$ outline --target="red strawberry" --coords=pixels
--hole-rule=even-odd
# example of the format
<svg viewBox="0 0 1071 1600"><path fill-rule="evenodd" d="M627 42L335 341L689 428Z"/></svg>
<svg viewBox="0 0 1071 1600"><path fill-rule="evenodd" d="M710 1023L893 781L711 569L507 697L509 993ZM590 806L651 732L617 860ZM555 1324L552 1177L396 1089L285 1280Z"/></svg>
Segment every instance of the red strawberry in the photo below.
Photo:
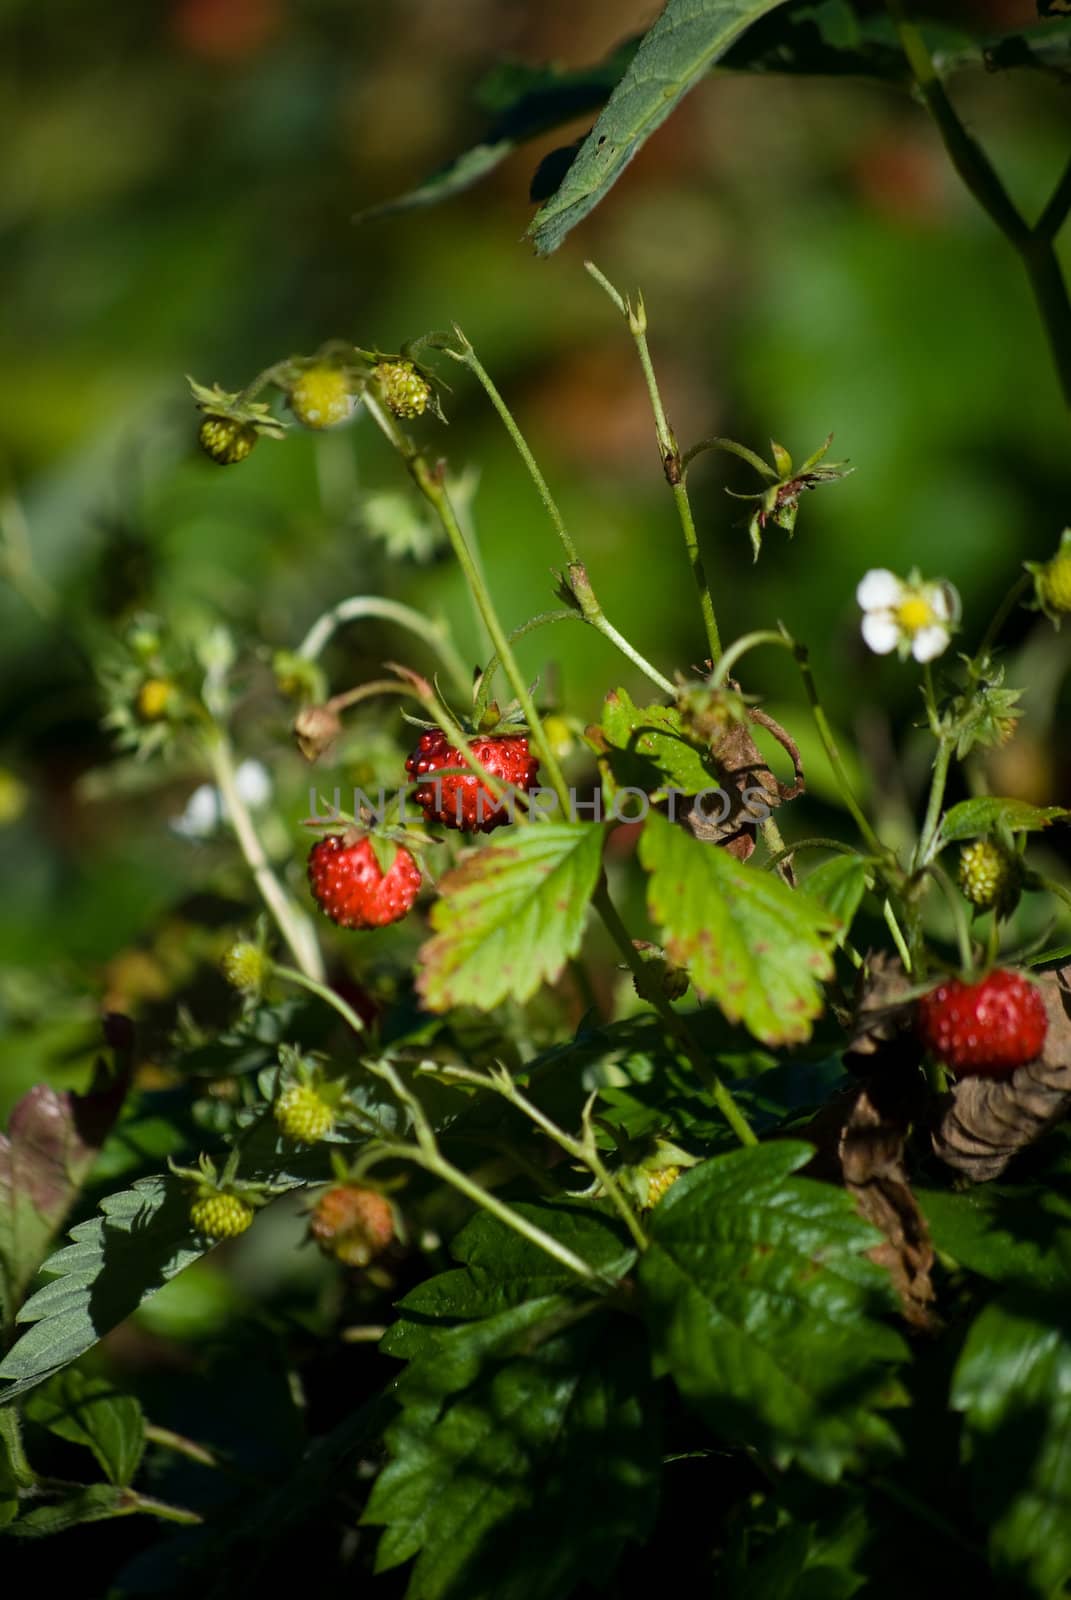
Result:
<svg viewBox="0 0 1071 1600"><path fill-rule="evenodd" d="M997 970L980 982L971 985L952 978L919 999L916 1020L922 1043L951 1069L962 1075L1004 1076L1040 1055L1047 1034L1047 1013L1039 989L1016 972Z"/></svg>
<svg viewBox="0 0 1071 1600"><path fill-rule="evenodd" d="M314 898L327 916L341 927L363 929L384 926L404 918L412 907L421 884L421 874L411 852L399 846L389 870L383 874L367 835L329 834L313 845L308 858L308 878Z"/></svg>
<svg viewBox="0 0 1071 1600"><path fill-rule="evenodd" d="M474 771L419 784L413 796L427 819L466 832L486 832L515 820L510 807L497 801L488 786ZM538 760L530 754L528 737L515 734L471 738L470 747L477 760L493 775L526 794L537 784ZM422 778L446 768L465 767L465 759L438 728L422 733L418 747L404 764L411 779Z"/></svg>

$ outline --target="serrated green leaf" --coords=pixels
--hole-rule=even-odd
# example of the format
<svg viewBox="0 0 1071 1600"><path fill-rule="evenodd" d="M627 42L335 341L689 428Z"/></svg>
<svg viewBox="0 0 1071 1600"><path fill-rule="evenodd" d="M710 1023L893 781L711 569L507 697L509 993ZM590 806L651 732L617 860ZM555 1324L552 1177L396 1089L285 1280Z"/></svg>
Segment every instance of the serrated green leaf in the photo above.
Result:
<svg viewBox="0 0 1071 1600"><path fill-rule="evenodd" d="M849 931L863 897L872 880L872 865L864 858L855 855L837 854L824 861L808 875L803 884L805 892L814 900L825 906L840 924L840 939L844 938Z"/></svg>
<svg viewBox="0 0 1071 1600"><path fill-rule="evenodd" d="M642 145L694 86L750 25L784 0L670 0L662 14L644 38L631 65L613 92L556 194L540 208L528 232L540 254L550 254L603 197Z"/></svg>
<svg viewBox="0 0 1071 1600"><path fill-rule="evenodd" d="M125 1093L125 1081L115 1080L82 1097L38 1084L22 1097L11 1112L8 1135L0 1135L0 1326L9 1326L54 1237L77 1196L118 1113Z"/></svg>
<svg viewBox="0 0 1071 1600"><path fill-rule="evenodd" d="M516 827L508 840L474 851L443 879L430 919L436 934L421 949L418 989L431 1010L443 1010L466 1004L490 1011L509 997L524 1002L545 982L555 982L566 961L579 949L588 906L600 869L604 829L594 824L545 823Z"/></svg>
<svg viewBox="0 0 1071 1600"><path fill-rule="evenodd" d="M639 846L641 862L650 874L648 905L671 960L687 968L699 993L714 998L731 1021L743 1022L758 1039L770 1045L805 1041L823 1004L819 983L832 975L831 948L840 929L836 917L804 893L793 890L773 874L741 862L716 845L701 842L657 813L648 815Z"/></svg>
<svg viewBox="0 0 1071 1600"><path fill-rule="evenodd" d="M684 731L680 712L675 707L656 704L638 708L624 689L618 688L605 697L601 720L604 747L600 752L600 768L608 769L611 788L634 787L660 798L669 787L684 795L695 795L718 785L719 775L706 750L695 744Z"/></svg>
<svg viewBox="0 0 1071 1600"><path fill-rule="evenodd" d="M1010 1298L987 1305L973 1322L952 1379L951 1405L965 1415L965 1447L972 1473L975 1509L989 1531L989 1550L997 1574L1025 1579L1034 1594L1055 1595L1071 1577L1071 1343L1066 1332L1066 1304L1052 1303L1051 1320L1044 1319L1035 1301L1021 1303Z"/></svg>
<svg viewBox="0 0 1071 1600"><path fill-rule="evenodd" d="M1012 832L1041 831L1053 822L1071 816L1067 809L1055 806L1039 807L1021 800L989 796L980 796L960 802L949 809L942 820L939 837L939 846L985 834L1000 825Z"/></svg>
<svg viewBox="0 0 1071 1600"><path fill-rule="evenodd" d="M111 1483L122 1486L131 1483L139 1466L144 1445L144 1422L140 1405L133 1396L121 1393L105 1378L70 1369L55 1376L28 1400L25 1411L27 1417L62 1438L91 1450Z"/></svg>
<svg viewBox="0 0 1071 1600"><path fill-rule="evenodd" d="M93 1347L101 1338L208 1248L192 1233L189 1217L189 1197L186 1185L172 1178L152 1177L101 1201L101 1215L75 1226L70 1233L71 1243L50 1257L45 1268L54 1277L32 1295L19 1312L19 1322L32 1324L0 1361L0 1379L9 1380L0 1390L0 1406L35 1387ZM298 1178L279 1178L280 1185L297 1186ZM308 1154L324 1160L322 1151L314 1150ZM254 1166L247 1175L259 1176Z"/></svg>
<svg viewBox="0 0 1071 1600"><path fill-rule="evenodd" d="M1006 1185L989 1183L958 1192L916 1189L916 1197L927 1221L935 1247L963 1267L996 1284L1028 1286L1038 1292L1071 1292L1071 1193L1044 1182Z"/></svg>
<svg viewBox="0 0 1071 1600"><path fill-rule="evenodd" d="M550 1297L559 1296L572 1303L579 1288L574 1275L539 1248L484 1212L478 1212L452 1242L450 1251L461 1266L430 1278L398 1302L399 1318L385 1336L381 1347L390 1354L408 1359L425 1350L437 1333L460 1323L495 1316L537 1299L546 1303L546 1315L551 1313ZM635 1260L635 1249L624 1236L620 1224L587 1203L513 1203L515 1209L608 1278L623 1277Z"/></svg>
<svg viewBox="0 0 1071 1600"><path fill-rule="evenodd" d="M406 1600L560 1600L584 1580L601 1585L613 1568L627 1539L643 1540L653 1524L660 1470L657 1405L641 1334L633 1321L597 1310L565 1327L542 1317L537 1304L454 1330L427 1360L415 1362L397 1391L404 1410L386 1436L392 1459L377 1481L364 1520L385 1527L379 1548L377 1572L416 1557Z"/></svg>
<svg viewBox="0 0 1071 1600"><path fill-rule="evenodd" d="M814 1154L808 1144L780 1141L716 1157L681 1176L651 1216L652 1245L639 1261L638 1278L658 1371L671 1374L686 1401L723 1437L754 1447L781 1468L794 1460L821 1478L833 1480L869 1451L888 1452L896 1447L893 1431L875 1408L892 1400L891 1365L907 1355L902 1339L879 1319L892 1308L889 1278L864 1257L879 1236L858 1217L845 1191L791 1175Z"/></svg>

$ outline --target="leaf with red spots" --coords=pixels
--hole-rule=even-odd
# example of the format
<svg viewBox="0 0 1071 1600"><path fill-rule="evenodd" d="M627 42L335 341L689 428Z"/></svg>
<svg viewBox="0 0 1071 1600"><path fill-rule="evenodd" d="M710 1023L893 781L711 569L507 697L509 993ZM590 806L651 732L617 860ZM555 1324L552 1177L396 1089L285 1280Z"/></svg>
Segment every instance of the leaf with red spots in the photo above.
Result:
<svg viewBox="0 0 1071 1600"><path fill-rule="evenodd" d="M430 914L434 935L422 948L418 986L426 1004L436 1012L467 1003L489 1011L508 998L527 1001L543 982L553 982L580 945L587 909L600 869L604 829L594 824L544 823L515 828L508 840L472 852L441 881L441 897Z"/></svg>
<svg viewBox="0 0 1071 1600"><path fill-rule="evenodd" d="M774 874L740 861L715 844L702 842L656 813L649 815L640 843L640 860L649 873L648 904L671 960L687 968L697 991L716 1000L730 1022L742 1022L760 1041L774 1046L808 1039L812 1021L824 1008L820 983L832 976L831 951L840 928L839 918L805 893L792 889Z"/></svg>

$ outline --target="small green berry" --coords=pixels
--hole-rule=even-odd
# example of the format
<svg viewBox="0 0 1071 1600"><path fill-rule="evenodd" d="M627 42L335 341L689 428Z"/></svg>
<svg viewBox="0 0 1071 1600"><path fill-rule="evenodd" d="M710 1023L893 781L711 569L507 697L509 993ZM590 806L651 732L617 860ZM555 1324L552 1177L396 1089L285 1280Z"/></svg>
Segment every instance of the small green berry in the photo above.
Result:
<svg viewBox="0 0 1071 1600"><path fill-rule="evenodd" d="M238 941L226 951L221 961L221 969L224 977L231 986L241 991L256 992L262 987L270 969L270 963L264 952L256 945L247 941Z"/></svg>
<svg viewBox="0 0 1071 1600"><path fill-rule="evenodd" d="M649 1173L647 1185L646 1206L651 1208L658 1204L668 1190L677 1180L681 1174L681 1167L673 1165Z"/></svg>
<svg viewBox="0 0 1071 1600"><path fill-rule="evenodd" d="M1038 595L1045 610L1050 613L1071 613L1071 542L1066 542L1052 559L1039 569L1037 576Z"/></svg>
<svg viewBox="0 0 1071 1600"><path fill-rule="evenodd" d="M333 1129L334 1113L331 1107L310 1085L293 1084L282 1091L274 1105L275 1120L283 1134L292 1141L312 1144L322 1139Z"/></svg>
<svg viewBox="0 0 1071 1600"><path fill-rule="evenodd" d="M207 455L219 465L237 464L249 455L257 441L257 431L251 426L228 418L208 415L201 423L198 435L198 442Z"/></svg>
<svg viewBox="0 0 1071 1600"><path fill-rule="evenodd" d="M352 414L355 404L346 375L338 368L320 365L308 369L296 380L289 393L289 405L294 415L302 426L315 430L327 429L347 421Z"/></svg>
<svg viewBox="0 0 1071 1600"><path fill-rule="evenodd" d="M139 717L146 722L162 720L166 716L175 691L175 686L169 679L149 678L142 683L137 695L136 708Z"/></svg>
<svg viewBox="0 0 1071 1600"><path fill-rule="evenodd" d="M427 380L415 367L411 360L382 361L374 368L373 375L379 382L385 403L395 416L408 420L422 415L427 408L431 395L431 387Z"/></svg>
<svg viewBox="0 0 1071 1600"><path fill-rule="evenodd" d="M1019 897L1019 872L1017 863L1002 846L991 839L981 839L961 849L958 873L960 887L967 900L980 910L996 909L998 915L1009 915Z"/></svg>
<svg viewBox="0 0 1071 1600"><path fill-rule="evenodd" d="M209 1239L220 1240L239 1236L250 1226L254 1215L253 1207L236 1195L222 1192L215 1192L203 1195L194 1200L190 1208L190 1220L194 1229Z"/></svg>

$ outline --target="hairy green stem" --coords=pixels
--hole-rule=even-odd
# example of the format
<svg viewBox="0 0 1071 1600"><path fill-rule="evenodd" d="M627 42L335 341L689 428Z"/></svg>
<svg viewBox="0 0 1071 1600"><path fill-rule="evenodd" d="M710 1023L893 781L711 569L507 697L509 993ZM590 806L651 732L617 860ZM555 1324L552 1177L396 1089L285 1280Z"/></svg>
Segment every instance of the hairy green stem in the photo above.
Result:
<svg viewBox="0 0 1071 1600"><path fill-rule="evenodd" d="M323 980L324 970L319 944L313 924L282 886L271 867L248 809L239 791L229 739L218 723L207 736L206 748L213 775L223 801L227 816L259 892L300 969L308 979Z"/></svg>
<svg viewBox="0 0 1071 1600"><path fill-rule="evenodd" d="M468 367L481 384L507 430L530 475L544 506L554 525L569 562L577 562L580 558L562 515L530 448L513 416L491 378L480 362L471 343L455 323L454 330L461 347L459 352L445 346L445 353Z"/></svg>
<svg viewBox="0 0 1071 1600"><path fill-rule="evenodd" d="M471 687L471 676L450 638L446 624L431 619L406 604L378 596L354 596L342 601L321 615L309 630L296 651L303 659L316 660L339 627L349 622L371 617L393 622L426 642L437 654L461 693L467 696Z"/></svg>
<svg viewBox="0 0 1071 1600"><path fill-rule="evenodd" d="M914 854L913 865L916 870L929 864L935 839L939 826L953 747L949 739L941 739L935 758L927 808L917 847Z"/></svg>
<svg viewBox="0 0 1071 1600"><path fill-rule="evenodd" d="M585 267L589 274L603 289L626 320L635 343L654 415L657 440L664 473L671 490L682 531L690 567L700 603L709 654L712 665L719 660L722 650L716 614L699 547L696 527L685 480L680 449L666 416L646 337L647 321L642 295L634 308L591 262L586 262Z"/></svg>
<svg viewBox="0 0 1071 1600"><path fill-rule="evenodd" d="M392 415L367 393L364 402L386 436L400 453L415 483L435 511L449 539L509 683L529 726L532 738L565 816L569 815L569 795L561 769L547 738L527 684L521 672L507 635L497 615L486 581L473 556L440 475L430 467L422 454L398 426Z"/></svg>
<svg viewBox="0 0 1071 1600"><path fill-rule="evenodd" d="M409 1110L417 1143L413 1145L399 1143L386 1129L382 1130L384 1155L409 1160L442 1180L542 1250L584 1281L604 1287L616 1286L574 1252L485 1189L442 1155L433 1129L418 1097L408 1088L391 1063L363 1058L360 1065L372 1075L387 1083L395 1097ZM324 984L292 969L277 966L273 968L275 975L311 992L330 1006L358 1033L365 1031L363 1021L341 996ZM374 1126L377 1119L367 1118Z"/></svg>

